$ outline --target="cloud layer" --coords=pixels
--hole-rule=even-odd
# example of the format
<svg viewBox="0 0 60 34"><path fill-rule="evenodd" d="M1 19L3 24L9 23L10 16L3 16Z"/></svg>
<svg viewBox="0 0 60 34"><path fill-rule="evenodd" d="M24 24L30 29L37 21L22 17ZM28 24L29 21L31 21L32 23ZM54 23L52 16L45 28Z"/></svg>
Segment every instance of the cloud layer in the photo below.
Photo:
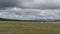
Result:
<svg viewBox="0 0 60 34"><path fill-rule="evenodd" d="M23 9L14 7L12 8L10 7L9 9L1 10L0 11L0 18L2 18L12 19L23 20L39 20L44 19L42 20L46 19L44 20L49 19L53 19L51 20L59 19L60 17L60 9L58 9L54 10L50 9L46 10L48 9L43 10L35 9Z"/></svg>

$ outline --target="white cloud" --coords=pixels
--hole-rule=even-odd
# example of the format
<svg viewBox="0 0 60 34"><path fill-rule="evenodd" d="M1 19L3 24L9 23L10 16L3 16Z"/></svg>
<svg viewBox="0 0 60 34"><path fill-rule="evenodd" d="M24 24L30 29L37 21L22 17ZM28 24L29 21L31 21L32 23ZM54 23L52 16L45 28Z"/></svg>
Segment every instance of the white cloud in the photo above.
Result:
<svg viewBox="0 0 60 34"><path fill-rule="evenodd" d="M55 9L57 10L50 9L46 10L45 8L45 10L33 9L21 9L14 7L16 8L12 7L14 8L11 8L7 10L8 9L2 10L0 12L0 18L3 18L12 19L25 20L34 20L47 19L59 19L60 17L60 9Z"/></svg>

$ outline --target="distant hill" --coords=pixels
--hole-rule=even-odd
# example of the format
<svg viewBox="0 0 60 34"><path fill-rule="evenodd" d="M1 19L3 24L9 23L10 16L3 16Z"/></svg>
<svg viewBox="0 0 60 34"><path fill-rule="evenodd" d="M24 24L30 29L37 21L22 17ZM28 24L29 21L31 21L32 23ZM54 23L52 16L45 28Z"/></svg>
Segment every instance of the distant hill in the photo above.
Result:
<svg viewBox="0 0 60 34"><path fill-rule="evenodd" d="M60 20L20 20L12 19L0 18L0 21L21 21L32 22L39 22L43 21L44 22L55 21L55 22L59 21L60 23Z"/></svg>
<svg viewBox="0 0 60 34"><path fill-rule="evenodd" d="M21 21L32 22L38 22L38 20L20 20L12 19L0 18L0 21Z"/></svg>
<svg viewBox="0 0 60 34"><path fill-rule="evenodd" d="M44 21L42 20L20 20L12 19L0 18L0 21L22 21L31 22L35 22Z"/></svg>
<svg viewBox="0 0 60 34"><path fill-rule="evenodd" d="M12 19L0 18L0 21L17 21L19 20Z"/></svg>

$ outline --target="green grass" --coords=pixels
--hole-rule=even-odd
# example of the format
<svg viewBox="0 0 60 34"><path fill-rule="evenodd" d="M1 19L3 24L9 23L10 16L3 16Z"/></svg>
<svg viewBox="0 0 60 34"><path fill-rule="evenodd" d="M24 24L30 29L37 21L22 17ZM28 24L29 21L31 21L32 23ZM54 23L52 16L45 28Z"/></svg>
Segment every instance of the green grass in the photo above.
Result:
<svg viewBox="0 0 60 34"><path fill-rule="evenodd" d="M0 34L60 34L60 22L47 22L43 23L39 22L26 22L14 21L0 21Z"/></svg>

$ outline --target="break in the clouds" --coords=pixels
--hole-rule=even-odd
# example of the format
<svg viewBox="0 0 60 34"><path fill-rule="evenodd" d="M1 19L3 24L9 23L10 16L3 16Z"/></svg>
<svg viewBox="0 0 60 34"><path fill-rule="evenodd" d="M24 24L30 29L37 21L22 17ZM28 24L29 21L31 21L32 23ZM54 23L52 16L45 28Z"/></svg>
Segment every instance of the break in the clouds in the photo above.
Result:
<svg viewBox="0 0 60 34"><path fill-rule="evenodd" d="M34 20L47 19L60 19L60 0L0 0L0 18L14 19L21 20Z"/></svg>

